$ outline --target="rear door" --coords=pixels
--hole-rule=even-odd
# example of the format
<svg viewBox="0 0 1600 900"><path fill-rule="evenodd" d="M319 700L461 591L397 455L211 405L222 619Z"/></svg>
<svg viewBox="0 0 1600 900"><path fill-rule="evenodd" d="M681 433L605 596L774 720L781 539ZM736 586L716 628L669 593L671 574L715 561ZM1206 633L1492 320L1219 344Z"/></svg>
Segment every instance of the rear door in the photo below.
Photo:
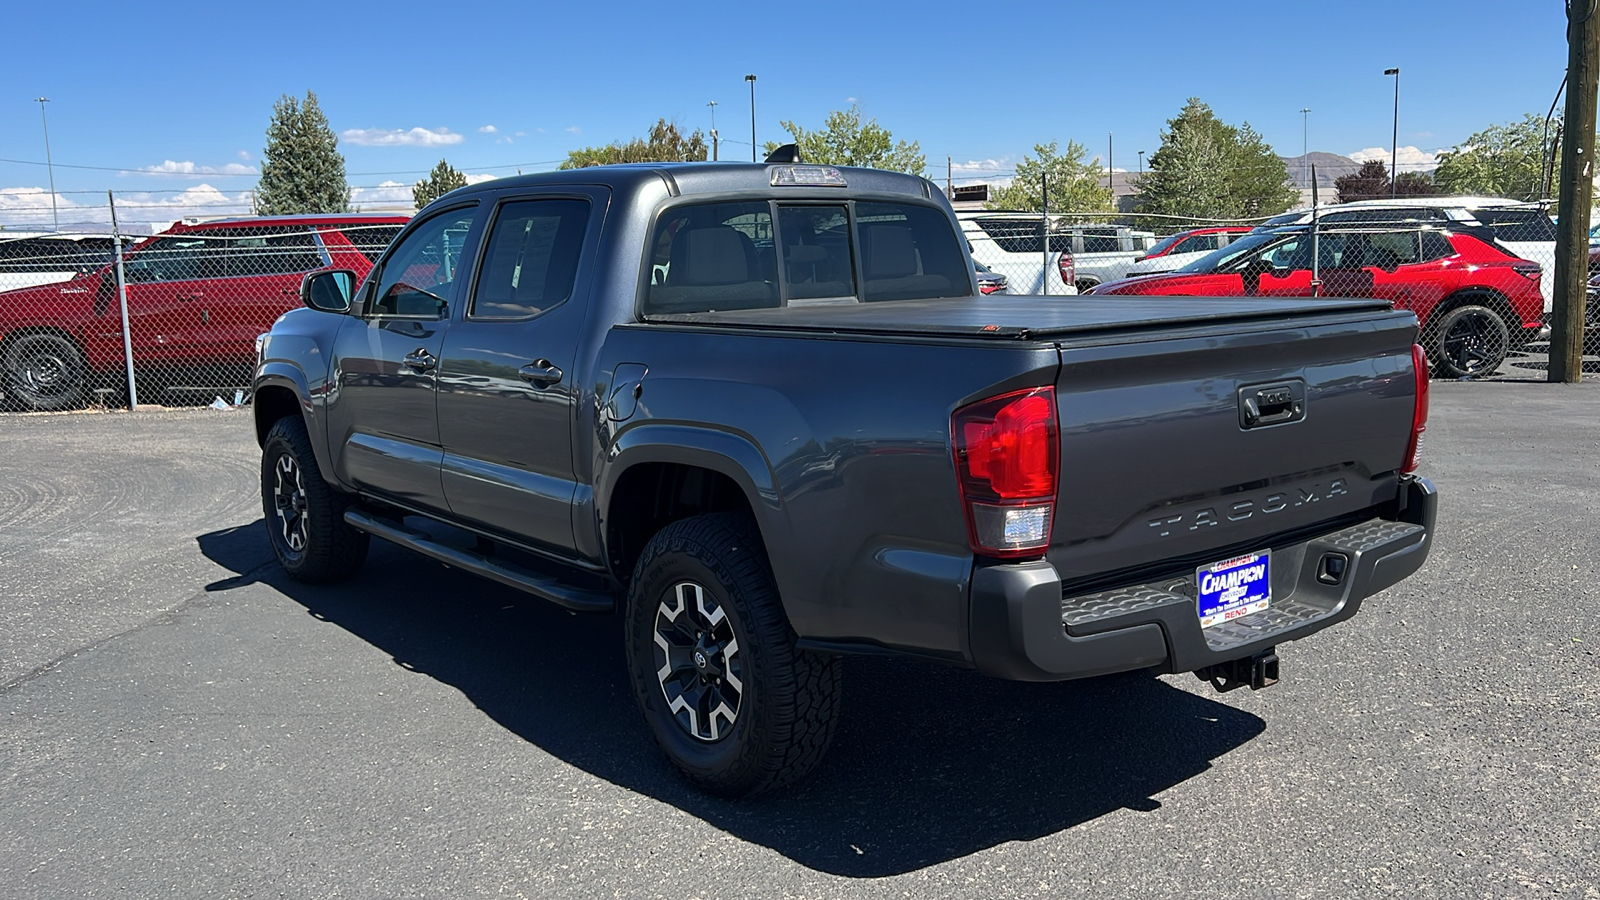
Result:
<svg viewBox="0 0 1600 900"><path fill-rule="evenodd" d="M575 544L572 517L576 487L572 450L576 403L583 393L576 368L577 349L589 307L590 274L609 195L603 187L585 187L504 197L496 204L463 314L451 327L441 357L438 402L443 491L455 516L561 555L572 555Z"/></svg>

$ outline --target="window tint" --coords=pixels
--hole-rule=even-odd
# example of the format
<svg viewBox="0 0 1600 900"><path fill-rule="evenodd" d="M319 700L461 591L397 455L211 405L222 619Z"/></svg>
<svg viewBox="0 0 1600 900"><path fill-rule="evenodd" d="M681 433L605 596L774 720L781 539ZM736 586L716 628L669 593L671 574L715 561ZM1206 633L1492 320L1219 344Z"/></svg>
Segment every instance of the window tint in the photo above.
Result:
<svg viewBox="0 0 1600 900"><path fill-rule="evenodd" d="M1217 244L1212 236L1193 236L1184 240L1173 248L1173 253L1182 253L1203 252L1217 249Z"/></svg>
<svg viewBox="0 0 1600 900"><path fill-rule="evenodd" d="M206 268L207 243L201 236L183 235L156 238L139 251L127 257L124 264L125 280L134 283L146 283L191 280L207 277L201 274Z"/></svg>
<svg viewBox="0 0 1600 900"><path fill-rule="evenodd" d="M878 301L963 296L971 294L971 280L965 264L966 255L959 245L945 213L934 207L891 203L858 203L856 207L864 282L863 301Z"/></svg>
<svg viewBox="0 0 1600 900"><path fill-rule="evenodd" d="M1556 225L1544 211L1538 208L1496 207L1482 207L1470 211L1473 217L1493 231L1496 239L1500 241L1556 241Z"/></svg>
<svg viewBox="0 0 1600 900"><path fill-rule="evenodd" d="M210 240L208 249L217 270L215 274L205 277L245 277L301 273L323 266L323 259L309 231L300 230L268 234L251 235L247 233Z"/></svg>
<svg viewBox="0 0 1600 900"><path fill-rule="evenodd" d="M517 201L503 205L491 230L470 313L481 318L514 318L537 314L568 299L574 286L590 209L588 201L571 199Z"/></svg>
<svg viewBox="0 0 1600 900"><path fill-rule="evenodd" d="M788 285L788 295L790 300L856 296L856 284L849 233L848 207L841 205L822 206L779 207L779 234L782 246L781 253Z"/></svg>
<svg viewBox="0 0 1600 900"><path fill-rule="evenodd" d="M1445 235L1439 232L1425 231L1421 233L1421 260L1429 261L1455 255L1455 250Z"/></svg>
<svg viewBox="0 0 1600 900"><path fill-rule="evenodd" d="M476 211L472 207L445 212L420 225L402 240L384 262L376 292L366 313L370 315L418 316L436 318L445 314L453 282L461 262L461 251Z"/></svg>
<svg viewBox="0 0 1600 900"><path fill-rule="evenodd" d="M1114 232L1109 233L1101 231L1099 232L1086 232L1083 236L1083 252L1088 253L1116 252L1122 250L1118 235Z"/></svg>
<svg viewBox="0 0 1600 900"><path fill-rule="evenodd" d="M381 225L350 225L342 226L338 229L352 245L371 261L376 261L404 226L396 224L383 224Z"/></svg>
<svg viewBox="0 0 1600 900"><path fill-rule="evenodd" d="M1013 219L1009 218L981 218L973 221L993 240L1000 249L1008 253L1027 253L1042 254L1043 239L1042 220ZM1072 252L1071 233L1058 231L1051 234L1049 242L1051 253Z"/></svg>
<svg viewBox="0 0 1600 900"><path fill-rule="evenodd" d="M1405 232L1375 233L1365 235L1365 258L1360 261L1360 265L1392 270L1400 265L1406 265L1418 262L1418 232Z"/></svg>
<svg viewBox="0 0 1600 900"><path fill-rule="evenodd" d="M653 242L651 283L644 307L645 313L668 314L771 307L779 306L776 263L770 211L766 202L738 202L694 205L671 209L659 220Z"/></svg>

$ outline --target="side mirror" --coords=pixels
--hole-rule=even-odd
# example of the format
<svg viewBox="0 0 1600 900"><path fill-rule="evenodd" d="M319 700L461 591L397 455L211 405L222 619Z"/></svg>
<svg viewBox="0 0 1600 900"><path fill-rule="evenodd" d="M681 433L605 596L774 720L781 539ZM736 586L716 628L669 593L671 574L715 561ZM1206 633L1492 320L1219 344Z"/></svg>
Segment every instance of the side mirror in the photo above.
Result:
<svg viewBox="0 0 1600 900"><path fill-rule="evenodd" d="M301 301L307 308L330 313L344 314L350 311L358 280L354 272L347 270L324 270L310 273L303 277L300 292Z"/></svg>

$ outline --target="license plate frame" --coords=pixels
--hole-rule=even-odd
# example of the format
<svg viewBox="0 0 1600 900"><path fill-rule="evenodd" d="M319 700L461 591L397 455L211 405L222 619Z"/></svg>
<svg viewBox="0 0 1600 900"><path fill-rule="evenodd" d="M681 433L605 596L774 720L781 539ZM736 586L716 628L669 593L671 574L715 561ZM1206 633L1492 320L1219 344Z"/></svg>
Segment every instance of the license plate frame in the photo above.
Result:
<svg viewBox="0 0 1600 900"><path fill-rule="evenodd" d="M1210 628L1247 615L1263 611L1271 606L1271 550L1267 549L1202 566L1196 569L1196 611L1202 628Z"/></svg>

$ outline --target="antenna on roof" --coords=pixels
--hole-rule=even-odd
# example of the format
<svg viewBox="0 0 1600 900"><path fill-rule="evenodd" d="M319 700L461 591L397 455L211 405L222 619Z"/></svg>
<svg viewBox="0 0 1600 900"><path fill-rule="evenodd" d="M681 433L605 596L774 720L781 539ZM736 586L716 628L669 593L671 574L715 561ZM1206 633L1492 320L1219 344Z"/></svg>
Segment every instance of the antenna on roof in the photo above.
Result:
<svg viewBox="0 0 1600 900"><path fill-rule="evenodd" d="M765 163L802 163L799 147L794 142L780 146L773 150L765 159Z"/></svg>

